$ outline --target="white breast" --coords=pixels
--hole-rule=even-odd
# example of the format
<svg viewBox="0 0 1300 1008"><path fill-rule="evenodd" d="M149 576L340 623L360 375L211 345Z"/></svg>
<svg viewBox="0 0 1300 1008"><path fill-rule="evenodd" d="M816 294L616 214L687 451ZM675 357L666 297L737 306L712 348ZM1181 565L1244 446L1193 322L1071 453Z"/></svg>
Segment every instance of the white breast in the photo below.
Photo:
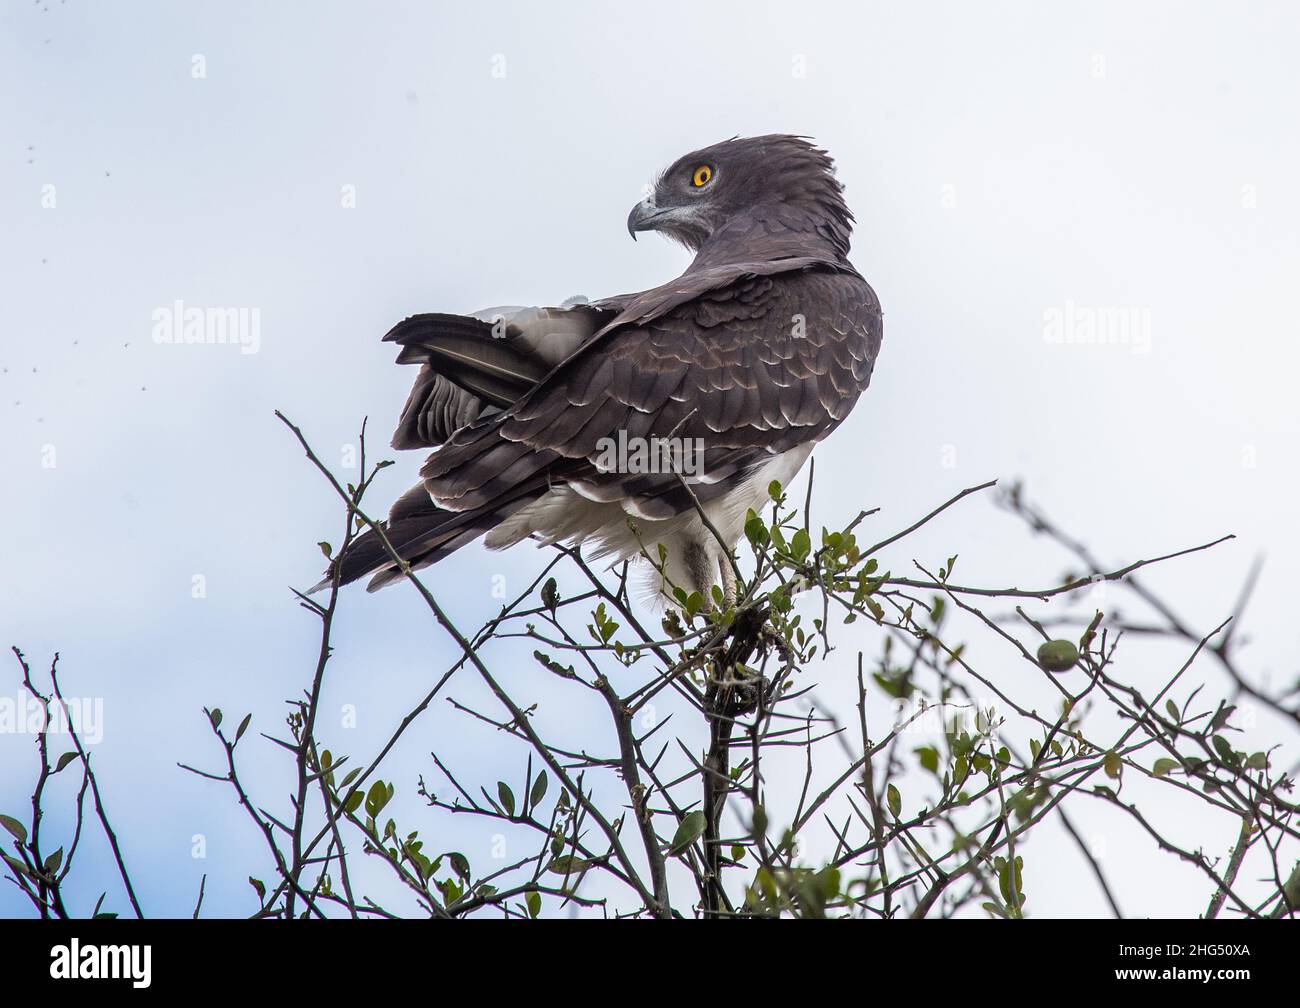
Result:
<svg viewBox="0 0 1300 1008"><path fill-rule="evenodd" d="M508 518L488 534L484 544L493 549L501 549L533 536L544 545L556 542L592 545L592 559L609 558L616 563L639 555L643 547L650 556L657 556L660 544L667 548L670 578L676 583L684 583L683 558L691 548L703 546L715 560L722 555L713 536L693 509L671 518L659 520L631 519L638 533L634 534L628 512L619 502L595 503L567 486L560 486ZM705 515L729 547L742 537L746 514L751 509L759 513L770 502L769 487L773 480L788 488L812 451L811 442L773 457L727 493L703 505Z"/></svg>

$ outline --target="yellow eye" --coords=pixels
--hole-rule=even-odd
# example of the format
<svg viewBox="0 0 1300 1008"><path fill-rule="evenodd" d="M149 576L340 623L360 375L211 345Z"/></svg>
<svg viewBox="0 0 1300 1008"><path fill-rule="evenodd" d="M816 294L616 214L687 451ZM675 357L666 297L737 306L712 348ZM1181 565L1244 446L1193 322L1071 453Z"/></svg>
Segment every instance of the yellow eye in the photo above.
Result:
<svg viewBox="0 0 1300 1008"><path fill-rule="evenodd" d="M705 186L713 176L713 171L711 167L707 165L700 165L695 170L692 177L692 183L697 188Z"/></svg>

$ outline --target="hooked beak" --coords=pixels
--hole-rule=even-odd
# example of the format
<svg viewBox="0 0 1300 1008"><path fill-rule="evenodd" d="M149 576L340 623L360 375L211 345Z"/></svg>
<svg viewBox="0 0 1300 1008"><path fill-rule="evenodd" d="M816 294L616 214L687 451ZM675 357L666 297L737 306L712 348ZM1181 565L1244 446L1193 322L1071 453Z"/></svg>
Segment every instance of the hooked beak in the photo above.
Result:
<svg viewBox="0 0 1300 1008"><path fill-rule="evenodd" d="M627 221L628 233L636 241L636 232L654 229L654 221L668 212L657 207L651 195L635 205L629 215Z"/></svg>

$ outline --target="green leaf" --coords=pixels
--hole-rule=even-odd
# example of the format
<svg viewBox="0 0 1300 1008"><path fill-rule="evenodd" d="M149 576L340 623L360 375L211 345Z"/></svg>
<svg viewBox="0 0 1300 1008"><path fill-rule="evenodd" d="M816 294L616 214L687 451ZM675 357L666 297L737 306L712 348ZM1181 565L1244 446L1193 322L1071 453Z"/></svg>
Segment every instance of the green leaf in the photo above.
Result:
<svg viewBox="0 0 1300 1008"><path fill-rule="evenodd" d="M219 728L223 717L222 711L218 708L213 708L209 714L210 722L214 731Z"/></svg>
<svg viewBox="0 0 1300 1008"><path fill-rule="evenodd" d="M767 526L759 516L751 509L747 513L744 529L747 540L756 548L762 548L767 546L772 540Z"/></svg>
<svg viewBox="0 0 1300 1008"><path fill-rule="evenodd" d="M366 811L371 818L377 818L392 796L393 792L392 787L377 779L370 788L365 800Z"/></svg>
<svg viewBox="0 0 1300 1008"><path fill-rule="evenodd" d="M40 881L33 874L23 863L0 851L0 860L12 870L19 877L25 876L31 878L35 881Z"/></svg>
<svg viewBox="0 0 1300 1008"><path fill-rule="evenodd" d="M572 666L562 666L540 650L536 650L534 653L535 660L550 671L564 678L571 679L577 678Z"/></svg>
<svg viewBox="0 0 1300 1008"><path fill-rule="evenodd" d="M910 673L907 668L900 669L885 669L881 672L872 673L875 682L890 696L896 699L903 699L908 697L915 691L910 679Z"/></svg>
<svg viewBox="0 0 1300 1008"><path fill-rule="evenodd" d="M497 791L499 799L507 814L513 816L515 808L515 798L512 791L503 781L499 781L497 785Z"/></svg>
<svg viewBox="0 0 1300 1008"><path fill-rule="evenodd" d="M77 751L69 751L61 755L52 773L57 773L61 771L78 756Z"/></svg>
<svg viewBox="0 0 1300 1008"><path fill-rule="evenodd" d="M932 746L922 746L914 749L914 752L918 757L919 762L922 767L932 773L937 773L939 765L939 754L937 749Z"/></svg>
<svg viewBox="0 0 1300 1008"><path fill-rule="evenodd" d="M832 866L828 866L815 874L814 880L817 884L823 901L829 901L839 895L840 891L841 875L838 869Z"/></svg>
<svg viewBox="0 0 1300 1008"><path fill-rule="evenodd" d="M1022 876L1023 859L1018 856L1012 861L1000 857L995 859L995 865L998 871L999 879L999 887L1009 908L1018 908L1023 906L1024 900Z"/></svg>
<svg viewBox="0 0 1300 1008"><path fill-rule="evenodd" d="M459 900L463 894L463 889L453 879L448 879L437 883L438 889L442 892L445 903L450 906Z"/></svg>
<svg viewBox="0 0 1300 1008"><path fill-rule="evenodd" d="M539 915L542 903L542 899L540 893L534 891L527 894L525 898L529 917L535 920Z"/></svg>
<svg viewBox="0 0 1300 1008"><path fill-rule="evenodd" d="M886 794L886 799L890 812L896 817L900 814L901 808L901 796L897 788L892 784L888 784Z"/></svg>
<svg viewBox="0 0 1300 1008"><path fill-rule="evenodd" d="M1178 769L1181 765L1178 760L1170 758L1163 758L1155 760L1152 770L1153 775L1157 777L1162 777Z"/></svg>
<svg viewBox="0 0 1300 1008"><path fill-rule="evenodd" d="M595 620L597 636L601 643L607 644L618 629L620 625L608 617L603 601L598 606L593 615Z"/></svg>
<svg viewBox="0 0 1300 1008"><path fill-rule="evenodd" d="M1118 752L1111 750L1105 754L1103 761L1104 772L1111 778L1116 779L1120 778L1122 767L1122 761Z"/></svg>
<svg viewBox="0 0 1300 1008"><path fill-rule="evenodd" d="M410 858L416 865L421 879L426 882L430 879L434 872L434 865L429 859L417 850L412 850L408 852Z"/></svg>
<svg viewBox="0 0 1300 1008"><path fill-rule="evenodd" d="M703 834L706 824L705 813L701 810L695 810L683 817L675 833L669 848L669 855L677 855L685 850Z"/></svg>
<svg viewBox="0 0 1300 1008"><path fill-rule="evenodd" d="M266 888L264 883L260 880L250 876L248 879L249 884L253 887L257 894L260 902L265 903Z"/></svg>
<svg viewBox="0 0 1300 1008"><path fill-rule="evenodd" d="M1268 758L1266 752L1256 752L1250 755L1246 762L1247 768L1255 770L1265 770L1268 766Z"/></svg>
<svg viewBox="0 0 1300 1008"><path fill-rule="evenodd" d="M28 835L25 826L16 819L9 816L0 814L0 824L9 832L21 843L26 843Z"/></svg>
<svg viewBox="0 0 1300 1008"><path fill-rule="evenodd" d="M251 721L251 714L249 712L241 722L236 732L235 741L238 742L239 740L246 731Z"/></svg>
<svg viewBox="0 0 1300 1008"><path fill-rule="evenodd" d="M358 788L351 791L344 803L344 810L350 814L356 812L361 805L364 798L362 791Z"/></svg>
<svg viewBox="0 0 1300 1008"><path fill-rule="evenodd" d="M548 788L548 779L546 771L542 769L539 773L533 784L530 794L530 806L535 808L541 803L544 798Z"/></svg>
<svg viewBox="0 0 1300 1008"><path fill-rule="evenodd" d="M592 863L584 859L570 855L555 856L547 867L547 871L561 875L567 875L579 873L588 867Z"/></svg>
<svg viewBox="0 0 1300 1008"><path fill-rule="evenodd" d="M47 857L43 866L44 870L47 875L51 875L57 871L62 863L65 850L61 847Z"/></svg>

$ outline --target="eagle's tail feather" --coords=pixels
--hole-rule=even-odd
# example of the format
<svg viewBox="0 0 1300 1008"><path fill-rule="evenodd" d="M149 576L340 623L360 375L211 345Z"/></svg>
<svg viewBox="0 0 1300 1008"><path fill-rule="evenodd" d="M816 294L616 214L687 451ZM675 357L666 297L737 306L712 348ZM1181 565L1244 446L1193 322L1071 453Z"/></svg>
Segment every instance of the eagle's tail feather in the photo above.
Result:
<svg viewBox="0 0 1300 1008"><path fill-rule="evenodd" d="M495 336L493 325L475 318L439 313L428 313L410 317L397 325L384 337L385 341L398 343L402 348L397 359L399 364L415 363L428 364L439 374L492 405L502 407L512 404L545 376L549 367L516 347L510 339Z"/></svg>
<svg viewBox="0 0 1300 1008"><path fill-rule="evenodd" d="M329 587L337 576L340 586L373 574L367 590L372 592L402 578L405 574L394 561L388 545L414 569L421 569L435 563L478 538L540 495L541 489L525 490L469 511L451 511L439 508L430 499L422 484L417 484L395 503L388 519L382 526L388 546L374 529L369 529L352 542L332 563L319 583L309 590L310 594Z"/></svg>

